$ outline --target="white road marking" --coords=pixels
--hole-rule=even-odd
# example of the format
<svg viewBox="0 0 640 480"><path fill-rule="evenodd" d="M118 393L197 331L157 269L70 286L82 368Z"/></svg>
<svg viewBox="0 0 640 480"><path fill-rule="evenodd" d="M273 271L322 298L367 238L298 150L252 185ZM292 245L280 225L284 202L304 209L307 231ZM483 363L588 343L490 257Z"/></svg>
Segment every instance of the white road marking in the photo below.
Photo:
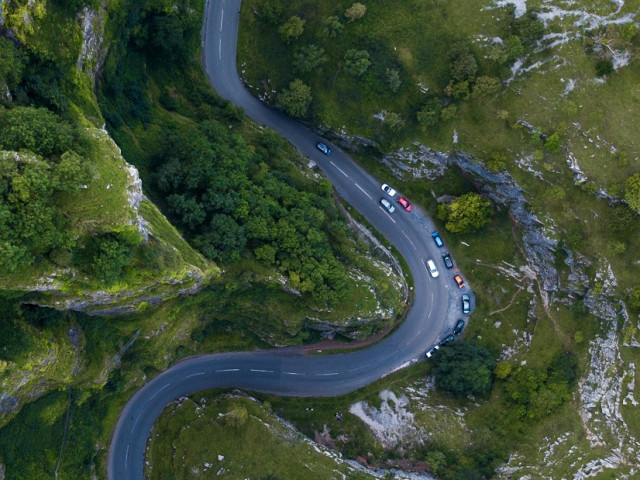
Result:
<svg viewBox="0 0 640 480"><path fill-rule="evenodd" d="M125 465L128 461L128 459L129 449L130 445L128 443L125 457Z"/></svg>
<svg viewBox="0 0 640 480"><path fill-rule="evenodd" d="M223 27L223 20L224 14L224 10L221 10L221 18L220 27L220 31L222 31Z"/></svg>
<svg viewBox="0 0 640 480"><path fill-rule="evenodd" d="M222 39L220 39L219 44L219 59L221 59L221 53Z"/></svg>
<svg viewBox="0 0 640 480"><path fill-rule="evenodd" d="M355 182L355 186L361 190L369 199L372 199L372 197L361 187L356 183Z"/></svg>
<svg viewBox="0 0 640 480"><path fill-rule="evenodd" d="M349 178L347 174L341 169L332 161L329 162L346 177Z"/></svg>
<svg viewBox="0 0 640 480"><path fill-rule="evenodd" d="M233 372L241 370L239 369L235 368L237 369L226 369L216 370L216 372Z"/></svg>
<svg viewBox="0 0 640 480"><path fill-rule="evenodd" d="M283 374L294 375L305 375L304 373L294 372L282 372Z"/></svg>
<svg viewBox="0 0 640 480"><path fill-rule="evenodd" d="M273 373L273 371L271 370L254 369L250 369L250 371L254 372L269 373Z"/></svg>
<svg viewBox="0 0 640 480"><path fill-rule="evenodd" d="M404 231L403 233L404 235L407 239L414 249L416 249L415 245L414 244L409 237Z"/></svg>
<svg viewBox="0 0 640 480"><path fill-rule="evenodd" d="M198 372L200 373L196 373L189 375L186 377L184 378L190 378L196 376L203 375L206 373L204 372Z"/></svg>
<svg viewBox="0 0 640 480"><path fill-rule="evenodd" d="M163 390L169 386L170 386L170 383L164 386L150 397L150 400L154 398L157 395Z"/></svg>
<svg viewBox="0 0 640 480"><path fill-rule="evenodd" d="M135 421L132 427L132 432L135 427L135 426L137 423L143 412L140 412Z"/></svg>
<svg viewBox="0 0 640 480"><path fill-rule="evenodd" d="M326 373L316 374L316 376L329 376L338 375L338 372L334 372L332 373Z"/></svg>
<svg viewBox="0 0 640 480"><path fill-rule="evenodd" d="M386 213L389 218L394 224L396 223L386 209L385 209L381 206L379 206L380 209L385 213Z"/></svg>

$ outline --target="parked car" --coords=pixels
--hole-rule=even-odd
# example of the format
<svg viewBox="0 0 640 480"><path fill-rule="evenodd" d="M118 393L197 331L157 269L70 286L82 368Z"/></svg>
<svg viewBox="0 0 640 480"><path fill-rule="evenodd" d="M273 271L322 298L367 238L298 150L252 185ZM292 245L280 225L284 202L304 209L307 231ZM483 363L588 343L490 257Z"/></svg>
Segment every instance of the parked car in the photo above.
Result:
<svg viewBox="0 0 640 480"><path fill-rule="evenodd" d="M321 142L318 142L316 145L317 149L324 153L324 154L328 156L331 154L331 150L328 146Z"/></svg>
<svg viewBox="0 0 640 480"><path fill-rule="evenodd" d="M465 285L463 280L461 276L460 275L456 275L455 274L454 279L459 288L464 288Z"/></svg>
<svg viewBox="0 0 640 480"><path fill-rule="evenodd" d="M453 330L453 332L455 335L459 335L462 331L465 325L465 322L461 319L459 319L456 324Z"/></svg>
<svg viewBox="0 0 640 480"><path fill-rule="evenodd" d="M381 188L382 188L383 191L391 197L394 197L396 194L396 190L394 189L390 186L386 184L382 184Z"/></svg>
<svg viewBox="0 0 640 480"><path fill-rule="evenodd" d="M392 213L395 211L395 207L386 199L384 199L384 198L380 200L381 205L390 213Z"/></svg>
<svg viewBox="0 0 640 480"><path fill-rule="evenodd" d="M453 334L450 334L445 337L439 342L439 346L444 346L448 343L455 339L455 338Z"/></svg>
<svg viewBox="0 0 640 480"><path fill-rule="evenodd" d="M444 244L442 240L437 231L436 231L432 233L432 237L434 240L434 241L439 248L443 246Z"/></svg>
<svg viewBox="0 0 640 480"><path fill-rule="evenodd" d="M453 268L453 263L450 255L449 252L444 252L446 253L442 254L443 260L445 265L447 269L449 269Z"/></svg>
<svg viewBox="0 0 640 480"><path fill-rule="evenodd" d="M432 259L428 259L425 263L426 263L427 269L432 277L434 278L438 277L439 273L433 260Z"/></svg>
<svg viewBox="0 0 640 480"><path fill-rule="evenodd" d="M398 198L397 201L407 212L411 212L413 208L412 204L404 197L402 197L402 196Z"/></svg>
<svg viewBox="0 0 640 480"><path fill-rule="evenodd" d="M431 358L437 351L441 347L438 345L436 345L433 347L428 351L425 354L427 358Z"/></svg>
<svg viewBox="0 0 640 480"><path fill-rule="evenodd" d="M467 314L470 313L471 308L470 305L470 296L467 294L463 294L462 297L462 309L463 313Z"/></svg>

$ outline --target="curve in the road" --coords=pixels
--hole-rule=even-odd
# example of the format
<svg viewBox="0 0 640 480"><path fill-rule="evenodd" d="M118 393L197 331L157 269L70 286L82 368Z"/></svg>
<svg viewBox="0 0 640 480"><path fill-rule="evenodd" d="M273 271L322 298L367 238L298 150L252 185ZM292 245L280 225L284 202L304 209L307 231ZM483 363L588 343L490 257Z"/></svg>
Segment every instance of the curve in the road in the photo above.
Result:
<svg viewBox="0 0 640 480"><path fill-rule="evenodd" d="M379 201L384 195L378 182L358 166L338 148L332 146L332 156L325 156L314 147L320 138L302 125L261 103L244 88L236 69L236 47L241 0L209 0L206 6L203 34L203 63L210 82L220 95L241 108L255 121L277 131L290 141L300 152L314 161L344 199L360 212L387 240L394 244L407 263L413 275L414 285L414 302L404 322L389 336L374 346L354 353L322 356L306 356L297 348L268 351L216 354L193 357L180 362L157 376L138 390L123 409L114 431L107 461L108 480L142 480L144 476L144 459L147 440L153 424L167 404L179 397L205 389L235 387L285 396L333 396L356 390L420 358L428 347L446 333L460 313L459 289L453 285L450 272L442 268L440 277L433 279L428 274L423 263L429 258L440 259L440 252L431 239L432 223L418 208L409 214L399 208L391 215L381 208Z"/></svg>

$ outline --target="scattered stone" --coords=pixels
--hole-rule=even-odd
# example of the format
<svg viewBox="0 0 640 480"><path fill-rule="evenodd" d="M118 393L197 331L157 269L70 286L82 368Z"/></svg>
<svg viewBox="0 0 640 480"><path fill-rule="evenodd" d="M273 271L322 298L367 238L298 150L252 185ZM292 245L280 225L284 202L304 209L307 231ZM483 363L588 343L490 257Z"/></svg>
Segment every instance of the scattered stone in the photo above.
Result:
<svg viewBox="0 0 640 480"><path fill-rule="evenodd" d="M222 455L218 454L217 457L218 461L223 461L225 457Z"/></svg>

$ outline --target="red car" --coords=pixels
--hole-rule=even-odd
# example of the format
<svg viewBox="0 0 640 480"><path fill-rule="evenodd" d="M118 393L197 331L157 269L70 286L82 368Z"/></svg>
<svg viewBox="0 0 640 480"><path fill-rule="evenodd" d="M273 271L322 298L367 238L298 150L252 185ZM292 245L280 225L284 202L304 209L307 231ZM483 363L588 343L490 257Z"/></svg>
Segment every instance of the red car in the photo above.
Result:
<svg viewBox="0 0 640 480"><path fill-rule="evenodd" d="M411 203L404 197L403 198L402 196L398 198L397 201L405 210L409 212L412 211L413 207Z"/></svg>
<svg viewBox="0 0 640 480"><path fill-rule="evenodd" d="M456 275L455 274L454 279L459 288L463 288L465 285L463 280L461 276L460 275Z"/></svg>

